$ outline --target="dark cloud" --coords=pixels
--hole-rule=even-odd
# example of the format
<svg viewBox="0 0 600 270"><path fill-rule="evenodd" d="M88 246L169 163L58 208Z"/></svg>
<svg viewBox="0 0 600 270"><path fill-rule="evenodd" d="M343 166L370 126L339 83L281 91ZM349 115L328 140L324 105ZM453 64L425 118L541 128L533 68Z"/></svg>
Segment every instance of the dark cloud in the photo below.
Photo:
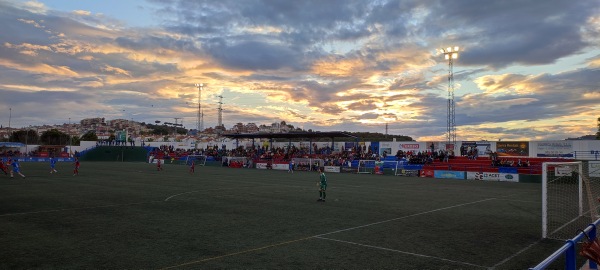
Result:
<svg viewBox="0 0 600 270"><path fill-rule="evenodd" d="M302 55L294 51L290 50L287 46L275 45L267 43L253 41L230 45L222 41L213 41L213 43L205 44L205 48L209 54L224 66L228 68L254 70L274 70L289 67L295 69L301 68L302 61Z"/></svg>
<svg viewBox="0 0 600 270"><path fill-rule="evenodd" d="M590 17L598 13L600 5L593 1L573 1L557 0L540 2L535 0L519 1L490 1L484 2L472 0L453 3L449 5L442 2L430 6L430 12L425 24L433 30L429 34L448 39L441 46L453 45L467 47L460 58L461 64L470 65L485 65L497 68L505 67L516 63L528 65L545 64L552 63L558 59L579 52L588 45L585 40L581 28Z"/></svg>
<svg viewBox="0 0 600 270"><path fill-rule="evenodd" d="M500 95L474 94L457 99L456 116L456 122L467 125L495 122L502 122L518 120L531 121L550 119L563 115L575 115L588 112L590 108L600 103L600 95L585 95L592 93L600 93L600 85L597 80L600 76L600 69L581 69L554 75L546 74L532 78L528 78L521 75L508 76L503 80L490 84L489 87L501 89L507 89L521 85L528 85L534 93L517 95ZM465 103L469 99L468 105L464 107L460 105Z"/></svg>

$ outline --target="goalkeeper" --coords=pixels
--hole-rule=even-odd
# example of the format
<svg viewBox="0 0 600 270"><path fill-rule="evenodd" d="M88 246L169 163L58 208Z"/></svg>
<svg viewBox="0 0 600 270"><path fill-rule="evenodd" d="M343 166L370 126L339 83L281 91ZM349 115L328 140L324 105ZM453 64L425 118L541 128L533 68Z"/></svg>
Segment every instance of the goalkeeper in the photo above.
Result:
<svg viewBox="0 0 600 270"><path fill-rule="evenodd" d="M320 181L316 183L319 187L319 199L316 201L325 202L326 195L327 181L325 174L321 169L319 169L320 177Z"/></svg>

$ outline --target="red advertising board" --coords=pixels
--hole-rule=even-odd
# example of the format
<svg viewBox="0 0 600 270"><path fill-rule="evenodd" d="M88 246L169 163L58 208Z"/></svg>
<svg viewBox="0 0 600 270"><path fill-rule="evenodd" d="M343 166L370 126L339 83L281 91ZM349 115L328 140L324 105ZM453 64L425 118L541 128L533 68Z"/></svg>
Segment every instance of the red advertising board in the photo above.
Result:
<svg viewBox="0 0 600 270"><path fill-rule="evenodd" d="M430 169L422 169L420 172L420 177L428 177L433 178L434 176L434 170Z"/></svg>

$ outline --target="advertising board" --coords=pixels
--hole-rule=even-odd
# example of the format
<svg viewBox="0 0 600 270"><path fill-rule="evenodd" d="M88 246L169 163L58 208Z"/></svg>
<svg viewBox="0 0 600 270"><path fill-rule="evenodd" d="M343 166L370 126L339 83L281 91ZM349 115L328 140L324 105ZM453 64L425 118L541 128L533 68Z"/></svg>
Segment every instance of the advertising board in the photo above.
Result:
<svg viewBox="0 0 600 270"><path fill-rule="evenodd" d="M338 166L324 166L324 171L327 172L336 173L340 173L340 167Z"/></svg>
<svg viewBox="0 0 600 270"><path fill-rule="evenodd" d="M500 173L480 172L467 172L467 179L472 180L494 181L509 182L519 182L519 176L518 174L506 173Z"/></svg>
<svg viewBox="0 0 600 270"><path fill-rule="evenodd" d="M435 178L454 179L465 179L465 172L463 171L455 171L439 170L435 170L434 172L434 176Z"/></svg>

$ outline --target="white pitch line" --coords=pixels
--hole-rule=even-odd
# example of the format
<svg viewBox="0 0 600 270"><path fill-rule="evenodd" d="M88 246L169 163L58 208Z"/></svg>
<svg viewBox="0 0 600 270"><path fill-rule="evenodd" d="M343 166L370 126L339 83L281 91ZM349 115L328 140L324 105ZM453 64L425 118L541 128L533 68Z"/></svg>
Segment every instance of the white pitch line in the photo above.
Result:
<svg viewBox="0 0 600 270"><path fill-rule="evenodd" d="M318 237L313 237L315 238L332 241L355 245L371 248L394 252L413 256L439 260L453 263L471 266L487 269L488 267L470 263L452 260L434 256L409 252L393 249L376 246L369 245L352 242L341 240L316 236Z"/></svg>
<svg viewBox="0 0 600 270"><path fill-rule="evenodd" d="M495 269L496 267L501 265L512 259L517 256L526 251L535 245L536 245L541 242L539 240L535 242L526 247L514 254L508 257L491 267L490 269Z"/></svg>
<svg viewBox="0 0 600 270"><path fill-rule="evenodd" d="M351 230L367 227L394 221L412 217L431 213L440 211L454 208L478 203L498 199L496 198L487 198L489 199L480 200L472 202L455 205L436 209L428 211L413 214L386 220L372 223L354 227L339 230L323 234L317 235L314 237L319 237L323 236Z"/></svg>
<svg viewBox="0 0 600 270"><path fill-rule="evenodd" d="M238 187L226 188L208 189L196 190L185 192L180 193L170 196L163 200L164 202L168 201L174 197L175 197L188 194L196 193L206 191L216 191L229 190L236 189L245 188L262 187L260 186L247 186L243 187Z"/></svg>

